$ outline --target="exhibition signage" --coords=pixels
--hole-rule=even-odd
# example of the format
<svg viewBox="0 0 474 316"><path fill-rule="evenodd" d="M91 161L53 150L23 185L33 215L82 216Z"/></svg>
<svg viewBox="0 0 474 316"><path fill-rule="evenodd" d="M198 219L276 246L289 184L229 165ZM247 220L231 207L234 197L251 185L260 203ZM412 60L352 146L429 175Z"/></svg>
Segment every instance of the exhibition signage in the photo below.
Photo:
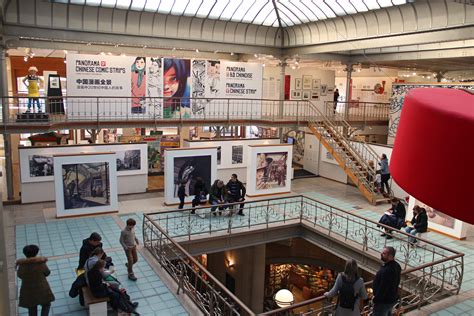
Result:
<svg viewBox="0 0 474 316"><path fill-rule="evenodd" d="M254 101L223 102L212 98L229 98L258 100L262 98L262 85L263 69L261 64L247 63L213 60L191 60L187 59L97 55L67 54L67 65L68 109L68 116L76 118L95 116L114 118L131 117L138 115L153 118L199 117L206 115L225 115L229 113L247 116L258 117L260 112L259 103ZM109 97L103 99L89 97Z"/></svg>

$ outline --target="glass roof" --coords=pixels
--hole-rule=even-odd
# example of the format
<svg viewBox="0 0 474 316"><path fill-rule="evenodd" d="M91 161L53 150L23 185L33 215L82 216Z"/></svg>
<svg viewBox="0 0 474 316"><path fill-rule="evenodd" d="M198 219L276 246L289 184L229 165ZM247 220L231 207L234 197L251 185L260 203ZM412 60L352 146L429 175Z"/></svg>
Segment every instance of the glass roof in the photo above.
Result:
<svg viewBox="0 0 474 316"><path fill-rule="evenodd" d="M156 0L51 0L52 2L103 7L166 14L213 19L225 21L230 21L277 27L285 27L352 14L388 7L405 4L408 0L273 0Z"/></svg>

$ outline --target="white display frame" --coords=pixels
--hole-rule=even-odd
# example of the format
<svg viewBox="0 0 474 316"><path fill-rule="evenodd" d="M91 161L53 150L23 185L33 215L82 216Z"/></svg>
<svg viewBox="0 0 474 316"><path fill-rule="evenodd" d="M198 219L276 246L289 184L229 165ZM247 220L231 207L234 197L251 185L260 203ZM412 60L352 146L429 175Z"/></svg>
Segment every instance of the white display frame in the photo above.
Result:
<svg viewBox="0 0 474 316"><path fill-rule="evenodd" d="M121 176L141 174L148 174L148 162L147 143L133 143L127 144L117 143L115 144L76 145L52 146L30 147L19 147L20 173L22 183L45 182L54 181L55 179L54 175L48 176L32 177L30 174L30 170L29 157L35 155L45 156L64 155L70 155L84 153L111 152L117 153L129 150L140 150L140 156L141 160L140 169L134 170L122 170L117 172L117 176Z"/></svg>
<svg viewBox="0 0 474 316"><path fill-rule="evenodd" d="M115 152L111 152L107 153L90 153L67 155L54 155L54 179L56 202L56 218L77 216L118 212L117 174L116 167L116 157ZM110 200L110 205L100 206L87 208L65 209L63 181L62 176L62 166L65 164L92 163L97 163L99 162L105 162L109 163Z"/></svg>
<svg viewBox="0 0 474 316"><path fill-rule="evenodd" d="M228 169L245 168L249 165L247 163L248 157L247 159L248 146L253 145L266 145L279 144L280 142L279 138L267 138L263 139L246 139L224 140L195 141L191 140L184 140L183 147L188 148L204 147L208 148L215 147L221 147L221 164L216 166L218 170L223 169ZM232 164L232 146L243 146L242 163Z"/></svg>
<svg viewBox="0 0 474 316"><path fill-rule="evenodd" d="M454 219L454 227L452 228L430 221L430 218L428 218L428 230L432 230L448 236L453 237L459 239L466 239L468 225L460 220ZM407 215L406 220L411 221L413 214L413 208L417 202L426 205L426 204L418 200L414 196L409 196L409 203L407 211Z"/></svg>
<svg viewBox="0 0 474 316"><path fill-rule="evenodd" d="M210 185L217 179L217 146L213 147L205 148L202 147L194 148L175 148L165 149L164 154L164 192L165 204L168 205L178 204L180 200L176 197L174 197L174 159L184 157L211 156L211 178ZM191 202L194 196L187 196L184 203ZM208 190L211 188L209 186Z"/></svg>
<svg viewBox="0 0 474 316"><path fill-rule="evenodd" d="M259 196L275 194L291 193L291 174L293 151L293 146L288 144L276 144L274 145L249 145L247 154L248 158L247 162L247 182L246 186L247 190L247 195L251 197L255 196ZM287 152L287 160L286 181L285 186L276 188L257 190L256 185L256 178L257 172L256 168L257 164L257 155L261 153L280 153L283 152Z"/></svg>

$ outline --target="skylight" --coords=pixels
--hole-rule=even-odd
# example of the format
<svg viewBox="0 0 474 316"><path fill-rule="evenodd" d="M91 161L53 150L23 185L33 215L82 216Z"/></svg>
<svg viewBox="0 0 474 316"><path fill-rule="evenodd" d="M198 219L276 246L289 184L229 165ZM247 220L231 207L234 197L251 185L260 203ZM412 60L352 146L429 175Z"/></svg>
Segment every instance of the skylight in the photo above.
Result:
<svg viewBox="0 0 474 316"><path fill-rule="evenodd" d="M405 4L408 0L278 0L274 2L270 0L67 0L50 0L51 2L103 7L136 11L143 11L180 16L186 16L244 23L277 27L281 26L285 27L357 13Z"/></svg>

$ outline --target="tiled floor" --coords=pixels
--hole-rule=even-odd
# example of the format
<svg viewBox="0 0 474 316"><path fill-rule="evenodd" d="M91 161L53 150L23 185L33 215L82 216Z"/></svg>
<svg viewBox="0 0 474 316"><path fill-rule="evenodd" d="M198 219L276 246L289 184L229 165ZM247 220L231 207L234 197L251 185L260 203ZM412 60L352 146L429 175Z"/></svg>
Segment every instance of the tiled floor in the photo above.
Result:
<svg viewBox="0 0 474 316"><path fill-rule="evenodd" d="M34 215L30 209L41 208L41 204L37 206L19 207L18 211L9 215L17 218L15 242L16 257L22 257L21 248L27 243L35 243L40 246L42 255L52 257L48 263L52 273L48 279L56 296L52 309L52 315L86 315L84 308L78 304L78 300L69 298L67 294L73 280L78 258L77 254L84 238L87 238L92 231L97 231L102 235L105 250L113 257L117 270L117 274L132 298L140 303L138 311L143 315L168 315L187 314L177 298L168 289L141 255L136 270L138 282L134 283L127 279L123 254L118 241L120 232L117 220L124 222L131 216L137 220L137 237L141 240L142 211L157 211L157 205L161 205L162 197L148 195L143 200L138 196L122 201L119 215L63 220L49 219L46 210L43 220L39 220L37 209ZM306 193L320 201L377 221L388 205L383 205L375 207L367 203L357 189L321 178L311 178L293 182L293 192ZM465 266L462 292L474 289L474 250L470 235L467 241L458 241L439 234L429 232L426 237L432 240L465 253ZM474 294L471 299L440 310L434 315L464 315L474 308ZM168 228L177 235L189 232L190 227L200 227L199 222L190 225L176 219L170 222L168 218ZM259 223L265 220L255 212L242 217L234 217L233 227ZM227 229L228 221L226 217L207 217L201 221L209 228L209 221L216 230ZM276 220L280 220L281 213L275 212L271 214ZM20 314L25 314L26 310L20 309ZM196 216L197 222L202 220Z"/></svg>
<svg viewBox="0 0 474 316"><path fill-rule="evenodd" d="M116 270L116 276L124 288L126 288L133 301L139 302L138 312L142 315L188 315L173 293L169 290L140 254L139 261L134 267L134 271L138 279L137 283L127 279L127 271L125 265L126 259L122 250L109 251L113 248L120 247L119 242L120 229L114 219L106 216L92 218L72 219L46 223L22 225L17 225L17 257L22 257L21 249L25 244L34 243L39 245L43 256L55 256L46 263L51 271L48 280L56 299L52 304L50 315L88 315L87 310L79 304L78 298L71 298L68 294L71 286L75 279L75 271L78 261L78 253L84 237L84 230L86 236L93 231L99 232L102 236L107 255L112 257ZM27 309L19 308L19 315L28 315ZM22 281L18 279L18 290Z"/></svg>

